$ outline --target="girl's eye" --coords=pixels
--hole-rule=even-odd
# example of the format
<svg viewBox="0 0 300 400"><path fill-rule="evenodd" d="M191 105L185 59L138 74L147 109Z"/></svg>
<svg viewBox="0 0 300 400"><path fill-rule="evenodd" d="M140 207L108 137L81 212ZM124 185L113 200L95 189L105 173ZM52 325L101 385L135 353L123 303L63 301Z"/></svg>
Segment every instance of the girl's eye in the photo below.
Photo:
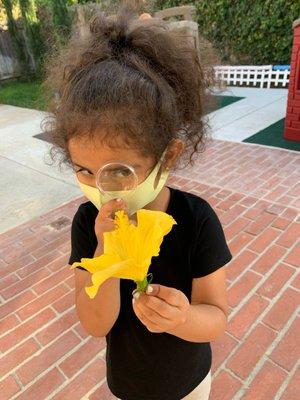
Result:
<svg viewBox="0 0 300 400"><path fill-rule="evenodd" d="M126 177L131 174L131 171L128 169L122 169L121 168L113 170L113 175L118 178Z"/></svg>
<svg viewBox="0 0 300 400"><path fill-rule="evenodd" d="M85 175L91 175L93 174L88 171L89 170L82 169L80 169L76 171L76 173L81 172Z"/></svg>

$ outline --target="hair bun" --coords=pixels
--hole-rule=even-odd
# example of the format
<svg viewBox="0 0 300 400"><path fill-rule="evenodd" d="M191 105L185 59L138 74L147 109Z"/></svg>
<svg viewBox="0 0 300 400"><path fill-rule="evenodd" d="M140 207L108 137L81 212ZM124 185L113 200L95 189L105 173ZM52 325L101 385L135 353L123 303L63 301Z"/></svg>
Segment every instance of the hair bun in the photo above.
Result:
<svg viewBox="0 0 300 400"><path fill-rule="evenodd" d="M90 24L90 32L94 35L96 40L107 41L107 45L112 51L112 52L117 54L121 50L125 48L130 46L132 40L129 31L128 20L124 19L116 18L113 16L107 16L103 13L101 13L96 15L91 19Z"/></svg>
<svg viewBox="0 0 300 400"><path fill-rule="evenodd" d="M131 40L129 36L126 32L124 28L125 27L114 26L110 32L108 41L108 45L112 50L113 52L117 52L125 48L130 46L130 44Z"/></svg>

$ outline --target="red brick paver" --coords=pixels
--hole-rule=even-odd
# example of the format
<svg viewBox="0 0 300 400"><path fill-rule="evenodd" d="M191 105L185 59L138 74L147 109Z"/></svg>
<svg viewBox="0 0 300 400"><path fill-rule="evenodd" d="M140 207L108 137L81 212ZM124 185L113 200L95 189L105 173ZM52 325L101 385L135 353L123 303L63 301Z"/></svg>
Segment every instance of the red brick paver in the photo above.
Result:
<svg viewBox="0 0 300 400"><path fill-rule="evenodd" d="M300 398L298 365L300 344L298 311L300 278L297 273L300 262L300 220L299 216L300 192L300 155L296 152L256 145L213 140L195 164L187 170L180 170L170 177L169 185L198 194L211 204L221 220L229 247L234 257L227 267L228 292L230 311L227 332L213 343L213 382L210 400L280 400L294 400ZM111 400L115 398L110 392L106 382L105 339L90 337L80 324L74 306L74 285L73 274L67 266L70 249L70 229L72 218L80 203L87 200L83 196L44 215L10 230L0 236L0 347L2 359L0 365L0 391L2 400L26 399L33 400L51 399L76 400L88 398L92 400Z"/></svg>

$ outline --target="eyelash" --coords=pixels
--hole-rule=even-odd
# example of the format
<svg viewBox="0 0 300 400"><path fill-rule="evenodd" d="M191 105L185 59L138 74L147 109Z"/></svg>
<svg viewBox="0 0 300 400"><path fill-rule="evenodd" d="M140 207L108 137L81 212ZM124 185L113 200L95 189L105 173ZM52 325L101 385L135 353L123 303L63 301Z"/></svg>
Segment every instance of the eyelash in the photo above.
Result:
<svg viewBox="0 0 300 400"><path fill-rule="evenodd" d="M90 171L84 169L80 169L76 171L76 173L85 171L88 172L89 175L92 175L92 173L90 173Z"/></svg>

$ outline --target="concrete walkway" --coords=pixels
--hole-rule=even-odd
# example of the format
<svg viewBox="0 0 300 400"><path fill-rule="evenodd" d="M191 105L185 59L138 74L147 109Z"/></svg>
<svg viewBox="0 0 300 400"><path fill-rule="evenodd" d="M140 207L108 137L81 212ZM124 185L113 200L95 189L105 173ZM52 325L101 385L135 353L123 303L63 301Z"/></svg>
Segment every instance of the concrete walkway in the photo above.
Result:
<svg viewBox="0 0 300 400"><path fill-rule="evenodd" d="M71 172L66 170L60 172L58 168L45 165L45 155L51 146L47 142L32 137L41 132L40 124L46 113L40 111L11 106L0 105L0 166L1 170L0 181L0 233L29 220L63 204L79 196L81 192Z"/></svg>
<svg viewBox="0 0 300 400"><path fill-rule="evenodd" d="M81 192L74 177L74 173L68 168L60 172L57 167L46 165L44 158L50 147L49 143L33 136L41 132L40 124L46 113L39 111L4 105L0 105L0 165L2 173L0 179L0 233L43 214L80 196ZM287 89L264 89L229 87L227 91L221 94L233 96L240 96L245 98L207 115L213 137L221 140L239 142L284 117L287 95Z"/></svg>
<svg viewBox="0 0 300 400"><path fill-rule="evenodd" d="M233 259L227 264L228 294L230 309L229 323L226 333L213 344L213 376L211 400L295 400L300 398L299 387L299 336L300 322L298 314L300 295L299 263L300 257L300 153L257 145L218 140L214 140L201 156L195 166L170 177L169 184L199 195L210 203L220 218ZM106 347L105 338L91 338L79 323L74 304L74 276L67 266L70 250L70 227L73 216L84 197L80 197L32 219L0 235L0 275L1 279L0 310L0 349L2 359L0 365L0 386L1 400L104 400L115 399L107 387L105 357Z"/></svg>
<svg viewBox="0 0 300 400"><path fill-rule="evenodd" d="M245 98L209 114L209 122L211 126L211 131L214 138L219 139L240 142L247 138L264 129L285 117L288 89L263 89L239 87L229 87L226 91L221 94L225 95L243 97Z"/></svg>

